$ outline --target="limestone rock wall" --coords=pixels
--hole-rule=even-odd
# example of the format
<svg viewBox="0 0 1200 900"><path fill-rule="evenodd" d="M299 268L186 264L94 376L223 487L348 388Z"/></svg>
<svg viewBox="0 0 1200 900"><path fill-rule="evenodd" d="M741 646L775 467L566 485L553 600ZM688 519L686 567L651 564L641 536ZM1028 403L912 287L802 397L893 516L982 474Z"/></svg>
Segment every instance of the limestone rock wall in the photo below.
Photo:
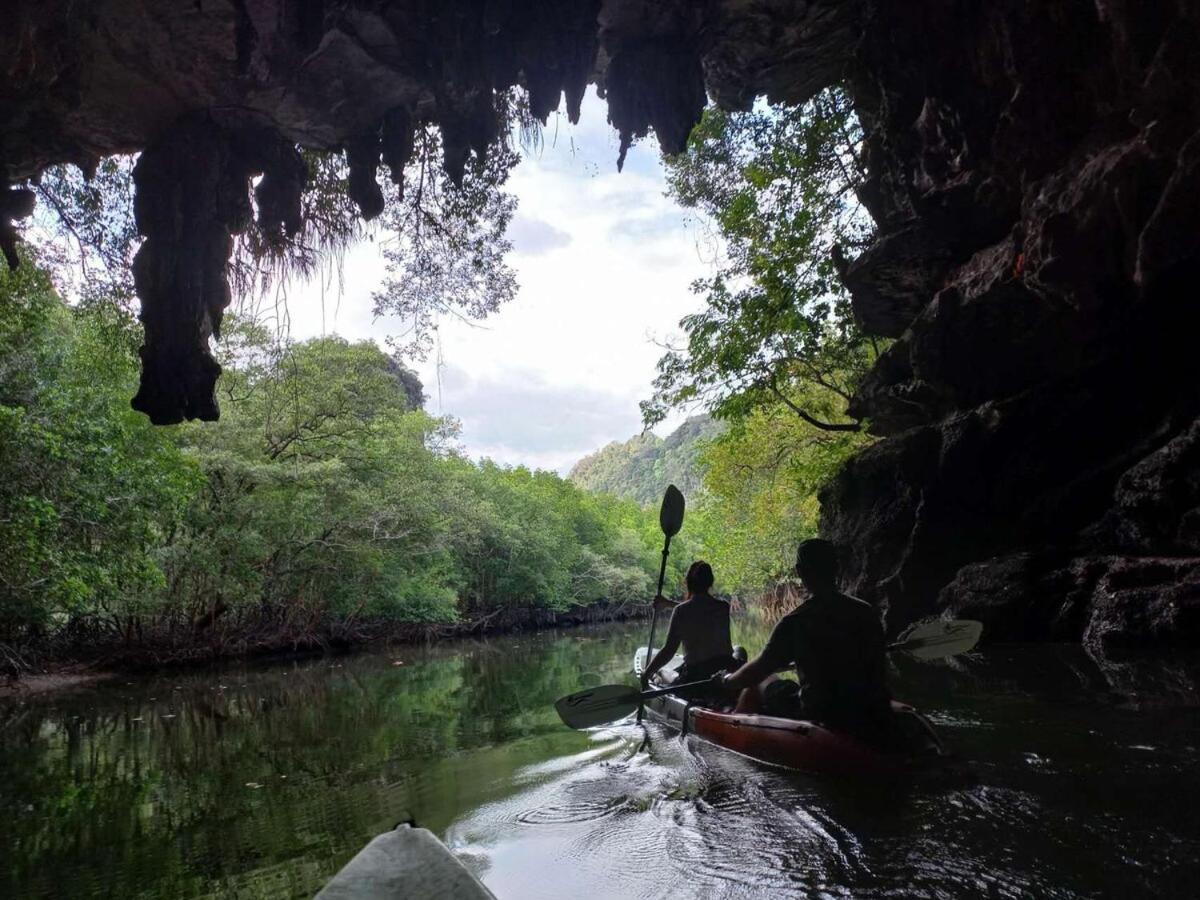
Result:
<svg viewBox="0 0 1200 900"><path fill-rule="evenodd" d="M849 547L848 572L857 592L886 606L892 627L942 609L984 619L993 637L1079 639L1106 647L1200 642L1199 456L1200 371L1194 346L1200 319L1195 279L1200 257L1200 6L1192 2L936 2L914 17L911 6L877 2L866 13L855 92L866 123L871 179L863 195L882 224L880 240L845 273L860 319L874 332L897 339L862 386L853 406L884 439L854 460L823 494L823 532Z"/></svg>

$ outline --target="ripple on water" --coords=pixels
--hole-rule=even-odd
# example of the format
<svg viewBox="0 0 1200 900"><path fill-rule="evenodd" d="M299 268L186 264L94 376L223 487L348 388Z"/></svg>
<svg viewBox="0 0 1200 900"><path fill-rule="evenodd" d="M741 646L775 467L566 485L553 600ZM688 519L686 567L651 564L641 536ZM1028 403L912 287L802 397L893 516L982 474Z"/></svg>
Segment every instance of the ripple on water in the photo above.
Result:
<svg viewBox="0 0 1200 900"><path fill-rule="evenodd" d="M1087 792L1096 779L1142 762L1136 775L1144 785L1154 762L1177 770L1184 755L1194 758L1193 744L1174 745L1175 760L1164 760L1141 735L1112 744L1118 751L1098 756L1091 741L1083 748L1072 734L1025 730L1014 740L1010 723L1001 728L980 713L938 716L939 726L958 729L978 760L974 779L916 780L880 789L779 771L691 738L683 740L653 725L644 731L626 724L593 732L593 739L615 748L529 771L538 777L502 805L477 812L457 825L487 845L488 883L499 896L616 898L837 897L1046 897L1052 900L1102 895L1110 885L1137 886L1182 885L1194 869L1198 846L1190 831L1176 841L1164 828L1147 831L1145 840L1130 842L1130 822L1141 816L1141 797L1108 784L1102 796Z"/></svg>
<svg viewBox="0 0 1200 900"><path fill-rule="evenodd" d="M594 821L609 816L626 805L628 798L617 796L608 798L580 797L571 802L537 807L519 812L514 820L523 825L561 825Z"/></svg>
<svg viewBox="0 0 1200 900"><path fill-rule="evenodd" d="M973 716L960 712L953 713L946 711L930 710L925 712L926 718L938 729L969 729L977 731L990 730L994 728L994 724L978 716Z"/></svg>
<svg viewBox="0 0 1200 900"><path fill-rule="evenodd" d="M607 743L578 753L554 758L523 767L513 776L513 780L519 783L526 783L545 779L577 769L581 766L607 759L625 748L626 742L620 739L612 740L610 735L604 735L609 739Z"/></svg>
<svg viewBox="0 0 1200 900"><path fill-rule="evenodd" d="M658 825L651 822L645 851L630 850L631 858L649 866L662 865L664 854L669 863L671 882L693 896L849 896L848 890L833 885L853 883L867 872L859 842L822 810L811 806L813 790L806 779L772 770L696 742L675 743L686 763L688 791L675 789L662 792L652 808Z"/></svg>

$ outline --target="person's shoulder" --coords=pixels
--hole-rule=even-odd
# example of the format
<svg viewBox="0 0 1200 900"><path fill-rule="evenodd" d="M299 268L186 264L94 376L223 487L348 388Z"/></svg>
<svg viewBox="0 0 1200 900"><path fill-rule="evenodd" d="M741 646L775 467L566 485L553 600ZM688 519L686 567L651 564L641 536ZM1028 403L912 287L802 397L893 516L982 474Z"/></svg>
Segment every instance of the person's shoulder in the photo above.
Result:
<svg viewBox="0 0 1200 900"><path fill-rule="evenodd" d="M807 600L780 618L775 627L777 629L786 629L798 626L813 616L813 608Z"/></svg>
<svg viewBox="0 0 1200 900"><path fill-rule="evenodd" d="M812 594L807 594L792 610L785 615L783 619L803 620L821 616L824 607L828 601L828 598L821 599Z"/></svg>

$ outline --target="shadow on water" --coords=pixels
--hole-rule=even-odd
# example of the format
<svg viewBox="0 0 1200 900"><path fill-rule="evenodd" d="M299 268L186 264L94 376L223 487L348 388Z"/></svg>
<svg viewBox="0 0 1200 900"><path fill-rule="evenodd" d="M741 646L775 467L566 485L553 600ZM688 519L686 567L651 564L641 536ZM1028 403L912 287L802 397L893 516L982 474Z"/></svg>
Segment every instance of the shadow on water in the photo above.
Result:
<svg viewBox="0 0 1200 900"><path fill-rule="evenodd" d="M618 626L264 667L238 668L129 682L0 709L0 799L9 813L0 858L0 897L308 896L373 835L410 816L439 834L500 897L963 896L1189 896L1200 873L1200 815L1196 809L1200 728L1189 693L1191 662L1156 664L1137 673L1107 671L1076 648L1016 647L993 650L954 667L903 664L893 674L898 694L928 710L951 744L971 761L972 779L903 780L883 786L832 781L771 769L691 738L682 740L655 725L620 724L582 734L562 728L550 707L554 699L585 684L623 680L640 628ZM1133 703L1126 686L1133 677L1166 687ZM741 639L754 648L763 637L744 627Z"/></svg>

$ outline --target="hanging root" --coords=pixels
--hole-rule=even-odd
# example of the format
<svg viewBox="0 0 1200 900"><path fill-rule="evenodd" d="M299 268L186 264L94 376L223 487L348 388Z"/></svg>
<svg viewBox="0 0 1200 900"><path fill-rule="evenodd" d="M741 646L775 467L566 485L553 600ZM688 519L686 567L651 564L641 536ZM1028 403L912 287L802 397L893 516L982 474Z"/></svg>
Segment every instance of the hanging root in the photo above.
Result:
<svg viewBox="0 0 1200 900"><path fill-rule="evenodd" d="M0 643L0 673L10 680L14 680L33 671L33 664L14 647L4 643Z"/></svg>

